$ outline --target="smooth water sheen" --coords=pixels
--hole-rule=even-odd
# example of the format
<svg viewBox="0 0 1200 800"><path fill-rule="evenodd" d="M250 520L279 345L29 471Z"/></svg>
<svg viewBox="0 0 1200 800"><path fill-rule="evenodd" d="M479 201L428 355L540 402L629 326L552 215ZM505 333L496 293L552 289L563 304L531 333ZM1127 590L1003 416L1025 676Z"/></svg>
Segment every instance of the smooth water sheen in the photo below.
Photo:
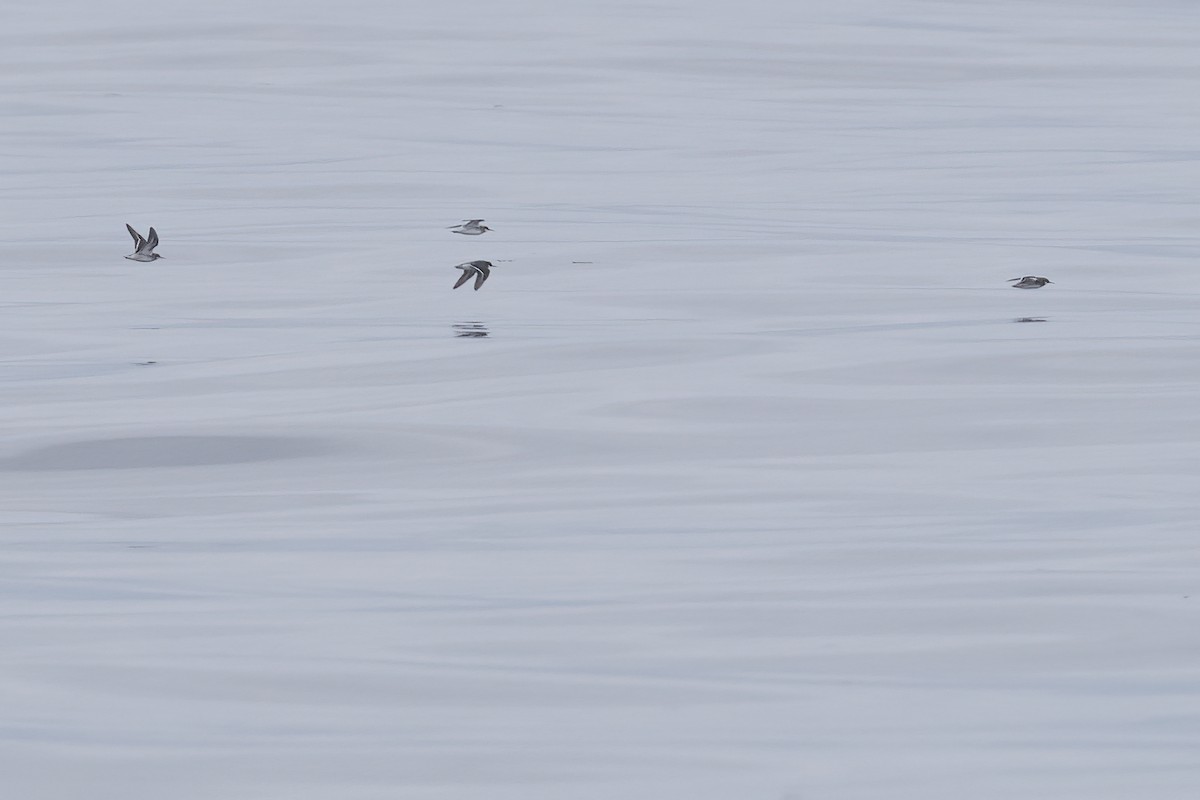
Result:
<svg viewBox="0 0 1200 800"><path fill-rule="evenodd" d="M17 2L0 33L0 199L0 521L0 772L5 797L45 800L1120 800L1200 797L1200 425L1200 103L1200 8L1180 1L547 3L534 0L422 3ZM482 290L451 291L457 264L479 258L497 264ZM160 232L162 261L135 264L125 224ZM495 231L464 238L446 227L476 216ZM1054 285L1015 292L1006 280L1031 273Z"/></svg>

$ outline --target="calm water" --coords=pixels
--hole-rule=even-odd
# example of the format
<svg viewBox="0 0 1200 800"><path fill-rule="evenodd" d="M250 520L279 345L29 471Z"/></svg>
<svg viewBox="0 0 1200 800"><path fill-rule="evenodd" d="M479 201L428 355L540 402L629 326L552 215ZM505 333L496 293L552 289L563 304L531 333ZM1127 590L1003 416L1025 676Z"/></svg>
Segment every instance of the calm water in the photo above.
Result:
<svg viewBox="0 0 1200 800"><path fill-rule="evenodd" d="M1196 208L1200 14L1188 3L679 3L554 5L527 0L399 10L379 0L299 8L287 3L64 3L18 6L3 38L0 222L3 569L0 768L12 795L60 800L258 800L730 798L809 800L1195 797L1200 778L1200 682L1195 534L1200 334ZM161 233L161 262L134 264L124 223ZM469 259L498 265L480 292L449 289ZM445 226L483 216L493 233L455 237ZM1056 281L1039 291L1013 291L1005 280L1030 273Z"/></svg>

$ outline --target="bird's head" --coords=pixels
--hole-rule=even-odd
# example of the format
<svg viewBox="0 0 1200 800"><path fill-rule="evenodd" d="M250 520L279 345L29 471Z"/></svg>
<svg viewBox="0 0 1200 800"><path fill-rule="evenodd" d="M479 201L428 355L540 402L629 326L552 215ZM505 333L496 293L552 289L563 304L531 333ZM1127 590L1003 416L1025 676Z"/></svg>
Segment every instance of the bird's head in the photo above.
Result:
<svg viewBox="0 0 1200 800"><path fill-rule="evenodd" d="M160 254L156 253L152 253L152 260L155 260L160 259L165 257Z"/></svg>

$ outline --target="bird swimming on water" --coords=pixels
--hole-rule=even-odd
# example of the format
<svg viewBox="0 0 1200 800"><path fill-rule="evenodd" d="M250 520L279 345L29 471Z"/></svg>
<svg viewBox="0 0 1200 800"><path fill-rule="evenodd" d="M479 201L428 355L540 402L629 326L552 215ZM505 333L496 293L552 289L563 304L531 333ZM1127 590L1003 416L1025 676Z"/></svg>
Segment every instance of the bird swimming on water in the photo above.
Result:
<svg viewBox="0 0 1200 800"><path fill-rule="evenodd" d="M490 269L495 265L490 262L482 260L475 260L458 265L454 268L463 270L463 274L454 285L452 288L456 289L463 285L473 276L475 277L474 290L479 290L490 274Z"/></svg>
<svg viewBox="0 0 1200 800"><path fill-rule="evenodd" d="M149 230L149 238L144 237L127 224L127 229L135 241L135 252L124 258L141 262L150 262L164 257L152 251L159 243L159 237L153 226Z"/></svg>
<svg viewBox="0 0 1200 800"><path fill-rule="evenodd" d="M456 233L466 235L480 235L493 229L481 224L485 221L481 219L473 219L471 220L465 220L462 224L449 227Z"/></svg>
<svg viewBox="0 0 1200 800"><path fill-rule="evenodd" d="M1044 277L1032 276L1025 276L1020 278L1009 279L1010 282L1014 282L1013 288L1030 289L1040 288L1045 285L1053 282Z"/></svg>

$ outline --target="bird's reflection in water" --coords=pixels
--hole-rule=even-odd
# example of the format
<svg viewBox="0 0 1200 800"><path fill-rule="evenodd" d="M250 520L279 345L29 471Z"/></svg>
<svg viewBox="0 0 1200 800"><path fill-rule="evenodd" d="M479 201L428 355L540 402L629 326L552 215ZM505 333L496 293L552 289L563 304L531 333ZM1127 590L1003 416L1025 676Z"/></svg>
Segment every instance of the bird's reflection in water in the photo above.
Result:
<svg viewBox="0 0 1200 800"><path fill-rule="evenodd" d="M1017 323L1028 323L1041 322L1045 322L1048 320L1045 318L1029 317L1015 318L1013 321Z"/></svg>
<svg viewBox="0 0 1200 800"><path fill-rule="evenodd" d="M488 328L484 323L477 321L471 321L467 322L455 323L452 327L457 338L483 338L488 337L490 332Z"/></svg>

